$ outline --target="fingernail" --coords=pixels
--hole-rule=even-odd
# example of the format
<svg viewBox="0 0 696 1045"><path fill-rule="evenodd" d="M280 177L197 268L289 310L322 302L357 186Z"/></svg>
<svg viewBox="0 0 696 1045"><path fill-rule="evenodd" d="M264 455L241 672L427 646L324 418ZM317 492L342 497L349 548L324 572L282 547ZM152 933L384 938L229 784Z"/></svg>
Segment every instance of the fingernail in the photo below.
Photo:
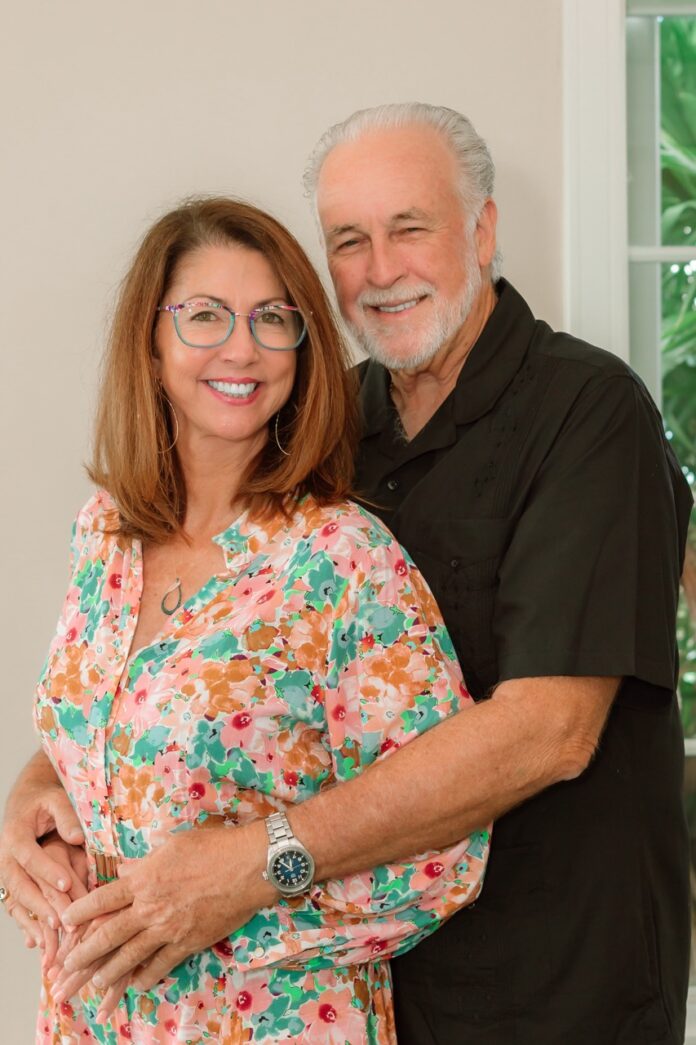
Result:
<svg viewBox="0 0 696 1045"><path fill-rule="evenodd" d="M66 890L69 884L67 880L63 878L57 879L57 888L61 890Z"/></svg>
<svg viewBox="0 0 696 1045"><path fill-rule="evenodd" d="M59 928L60 924L59 920L54 916L52 915L48 917L48 923L51 928L55 930Z"/></svg>
<svg viewBox="0 0 696 1045"><path fill-rule="evenodd" d="M65 991L62 989L57 989L53 991L53 997L54 1001L59 1003L63 1001L65 997Z"/></svg>
<svg viewBox="0 0 696 1045"><path fill-rule="evenodd" d="M58 966L54 964L46 970L45 975L46 978L49 982L54 980L56 978L58 971Z"/></svg>
<svg viewBox="0 0 696 1045"><path fill-rule="evenodd" d="M95 1020L97 1024L102 1026L106 1024L108 1017L105 1011L98 1010Z"/></svg>
<svg viewBox="0 0 696 1045"><path fill-rule="evenodd" d="M101 989L105 986L105 982L102 974L97 972L92 978L92 981L97 988Z"/></svg>
<svg viewBox="0 0 696 1045"><path fill-rule="evenodd" d="M66 971L70 972L74 971L75 965L74 959L72 956L68 956L65 960L63 964Z"/></svg>

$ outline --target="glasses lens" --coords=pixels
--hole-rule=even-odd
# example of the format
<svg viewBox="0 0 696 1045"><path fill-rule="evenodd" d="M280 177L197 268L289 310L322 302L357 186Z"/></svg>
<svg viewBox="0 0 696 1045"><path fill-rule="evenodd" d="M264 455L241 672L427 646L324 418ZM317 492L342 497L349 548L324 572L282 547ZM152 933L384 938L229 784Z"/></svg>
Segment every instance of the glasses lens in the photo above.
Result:
<svg viewBox="0 0 696 1045"><path fill-rule="evenodd" d="M268 349L285 350L297 347L304 336L306 325L301 313L295 309L288 306L276 305L269 305L257 310L252 321L252 329L254 336L259 344Z"/></svg>
<svg viewBox="0 0 696 1045"><path fill-rule="evenodd" d="M175 313L175 323L180 337L188 345L198 347L210 347L221 344L227 337L233 323L233 316L219 303L204 301L188 302Z"/></svg>

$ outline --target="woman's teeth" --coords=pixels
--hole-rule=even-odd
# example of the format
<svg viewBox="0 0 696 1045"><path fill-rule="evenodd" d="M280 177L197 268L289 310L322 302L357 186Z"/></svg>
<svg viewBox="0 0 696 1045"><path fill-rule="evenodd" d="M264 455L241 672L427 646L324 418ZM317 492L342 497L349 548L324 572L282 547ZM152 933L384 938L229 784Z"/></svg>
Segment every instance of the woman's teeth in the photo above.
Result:
<svg viewBox="0 0 696 1045"><path fill-rule="evenodd" d="M205 382L213 389L225 395L240 398L247 398L255 391L258 386L257 382L243 383L238 383L212 380Z"/></svg>

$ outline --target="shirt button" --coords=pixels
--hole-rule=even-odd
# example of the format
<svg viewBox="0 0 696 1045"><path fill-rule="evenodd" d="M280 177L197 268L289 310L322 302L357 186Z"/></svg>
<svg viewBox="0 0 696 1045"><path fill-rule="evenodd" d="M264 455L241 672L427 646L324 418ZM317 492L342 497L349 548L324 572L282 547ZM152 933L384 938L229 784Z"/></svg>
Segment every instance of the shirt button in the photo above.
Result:
<svg viewBox="0 0 696 1045"><path fill-rule="evenodd" d="M399 484L396 479L390 479L387 483L387 487L390 491L394 491L398 488Z"/></svg>
<svg viewBox="0 0 696 1045"><path fill-rule="evenodd" d="M457 568L459 564L459 559L455 558L450 561L450 565L452 569L456 569Z"/></svg>

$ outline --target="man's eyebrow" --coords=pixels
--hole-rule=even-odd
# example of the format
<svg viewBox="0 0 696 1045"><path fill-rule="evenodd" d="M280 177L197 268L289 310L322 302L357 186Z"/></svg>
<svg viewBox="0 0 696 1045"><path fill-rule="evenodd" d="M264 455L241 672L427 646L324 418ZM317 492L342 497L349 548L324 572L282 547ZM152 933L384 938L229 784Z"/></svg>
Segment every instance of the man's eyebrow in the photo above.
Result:
<svg viewBox="0 0 696 1045"><path fill-rule="evenodd" d="M413 207L396 213L389 218L389 224L394 225L406 221L427 221L432 219L432 215L417 207ZM360 226L354 222L330 227L327 232L327 238L331 238L350 233L361 231Z"/></svg>
<svg viewBox="0 0 696 1045"><path fill-rule="evenodd" d="M327 233L327 237L333 237L358 230L358 225L354 224L344 224L330 227Z"/></svg>
<svg viewBox="0 0 696 1045"><path fill-rule="evenodd" d="M414 207L398 213L392 216L390 220L392 224L404 221L421 220L430 220L431 215L419 208Z"/></svg>

